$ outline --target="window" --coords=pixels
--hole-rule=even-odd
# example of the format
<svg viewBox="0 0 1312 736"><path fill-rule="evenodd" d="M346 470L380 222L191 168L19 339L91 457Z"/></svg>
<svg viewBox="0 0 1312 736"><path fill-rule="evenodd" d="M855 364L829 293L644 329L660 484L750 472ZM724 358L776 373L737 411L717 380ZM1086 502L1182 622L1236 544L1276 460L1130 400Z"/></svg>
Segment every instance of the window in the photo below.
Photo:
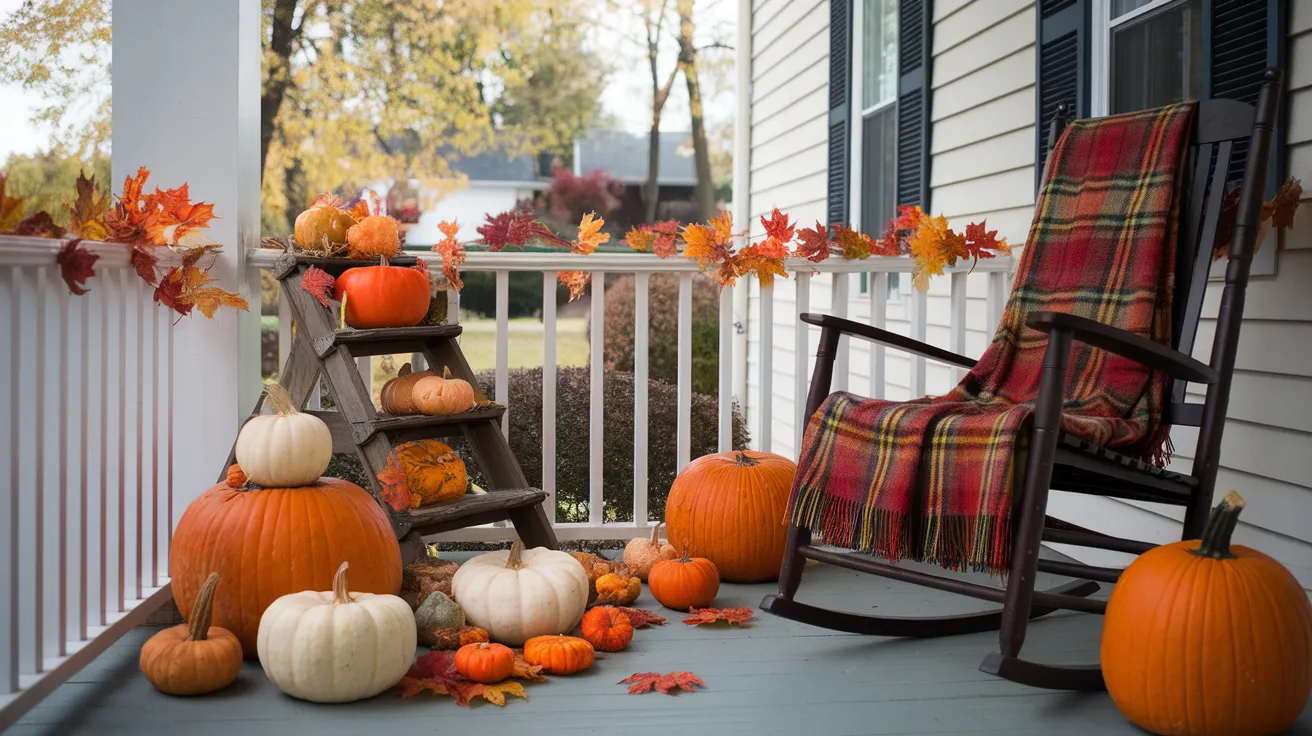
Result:
<svg viewBox="0 0 1312 736"><path fill-rule="evenodd" d="M854 102L854 114L860 121L854 132L852 165L856 172L854 197L859 204L856 224L865 231L878 234L885 222L895 215L897 171L897 104L899 73L898 40L898 4L896 0L857 0L856 9L854 44L859 53L854 55L853 81L859 95ZM897 274L891 274L889 298L900 294ZM858 293L869 294L869 276L861 273Z"/></svg>
<svg viewBox="0 0 1312 736"><path fill-rule="evenodd" d="M1203 97L1203 0L1095 0L1093 7L1094 26L1093 115L1098 116L1148 109L1187 99L1197 99Z"/></svg>

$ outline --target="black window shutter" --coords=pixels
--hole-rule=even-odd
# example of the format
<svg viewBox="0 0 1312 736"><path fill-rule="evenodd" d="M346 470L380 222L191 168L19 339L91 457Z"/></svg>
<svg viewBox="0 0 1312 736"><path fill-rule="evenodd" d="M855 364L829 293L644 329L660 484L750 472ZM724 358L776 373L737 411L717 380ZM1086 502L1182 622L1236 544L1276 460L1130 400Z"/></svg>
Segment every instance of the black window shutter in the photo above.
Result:
<svg viewBox="0 0 1312 736"><path fill-rule="evenodd" d="M1206 69L1204 97L1233 99L1255 105L1265 70L1271 66L1285 68L1287 35L1286 4L1281 0L1211 0L1205 6L1203 25ZM1272 144L1272 159L1268 168L1267 197L1271 196L1284 177L1285 159L1285 123L1282 119L1275 129ZM1236 183L1241 179L1247 152L1247 141L1236 144L1231 159L1229 180Z"/></svg>
<svg viewBox="0 0 1312 736"><path fill-rule="evenodd" d="M828 151L828 194L827 217L829 224L845 224L849 223L851 114L852 50L852 20L853 0L830 0L830 23Z"/></svg>
<svg viewBox="0 0 1312 736"><path fill-rule="evenodd" d="M932 0L905 0L899 4L899 69L897 147L896 199L897 205L919 205L924 209L929 210L930 154L930 113L932 54Z"/></svg>
<svg viewBox="0 0 1312 736"><path fill-rule="evenodd" d="M1089 117L1090 95L1089 53L1090 43L1090 0L1038 0L1036 37L1038 41L1036 57L1036 149L1035 187L1040 185L1048 144L1045 138L1058 106L1064 102L1070 111L1068 119Z"/></svg>

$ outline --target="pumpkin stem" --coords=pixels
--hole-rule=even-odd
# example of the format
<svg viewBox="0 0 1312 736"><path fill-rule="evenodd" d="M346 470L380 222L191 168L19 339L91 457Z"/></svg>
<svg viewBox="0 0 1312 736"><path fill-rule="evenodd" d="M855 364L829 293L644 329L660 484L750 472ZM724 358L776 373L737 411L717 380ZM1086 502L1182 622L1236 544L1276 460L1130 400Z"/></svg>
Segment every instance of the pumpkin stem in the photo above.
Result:
<svg viewBox="0 0 1312 736"><path fill-rule="evenodd" d="M444 366L443 369L443 376L442 376L444 380L452 380L452 375L450 371L449 366Z"/></svg>
<svg viewBox="0 0 1312 736"><path fill-rule="evenodd" d="M653 528L651 539L651 543L654 545L659 545L659 533L662 522L658 522Z"/></svg>
<svg viewBox="0 0 1312 736"><path fill-rule="evenodd" d="M388 266L388 261L386 256L382 254L379 254L379 266Z"/></svg>
<svg viewBox="0 0 1312 736"><path fill-rule="evenodd" d="M1213 559L1232 559L1236 557L1230 550L1231 537L1237 525L1239 515L1246 503L1236 491L1230 490L1213 510L1207 522L1198 547L1190 551L1196 555Z"/></svg>
<svg viewBox="0 0 1312 736"><path fill-rule="evenodd" d="M207 639L208 630L211 626L213 601L220 575L216 572L211 572L199 592L193 606L191 620L189 624L187 641L203 641Z"/></svg>
<svg viewBox="0 0 1312 736"><path fill-rule="evenodd" d="M346 330L345 315L347 307L348 292L344 291L343 290L341 302L341 310L339 324L339 329Z"/></svg>
<svg viewBox="0 0 1312 736"><path fill-rule="evenodd" d="M411 374L413 370L410 363L406 362L398 371L397 377L402 377Z"/></svg>
<svg viewBox="0 0 1312 736"><path fill-rule="evenodd" d="M750 467L758 465L760 463L756 459L752 458L742 451L736 452L735 461L738 466L745 467Z"/></svg>
<svg viewBox="0 0 1312 736"><path fill-rule="evenodd" d="M334 577L333 584L333 604L344 604L352 602L347 586L346 572L349 565L348 561L343 561L336 572Z"/></svg>
<svg viewBox="0 0 1312 736"><path fill-rule="evenodd" d="M271 383L266 388L266 393L270 403L275 413L280 416L286 416L298 413L298 410L287 390L278 383Z"/></svg>
<svg viewBox="0 0 1312 736"><path fill-rule="evenodd" d="M508 569L518 570L524 567L522 559L522 555L525 548L522 540L517 539L512 546L507 560L506 567Z"/></svg>

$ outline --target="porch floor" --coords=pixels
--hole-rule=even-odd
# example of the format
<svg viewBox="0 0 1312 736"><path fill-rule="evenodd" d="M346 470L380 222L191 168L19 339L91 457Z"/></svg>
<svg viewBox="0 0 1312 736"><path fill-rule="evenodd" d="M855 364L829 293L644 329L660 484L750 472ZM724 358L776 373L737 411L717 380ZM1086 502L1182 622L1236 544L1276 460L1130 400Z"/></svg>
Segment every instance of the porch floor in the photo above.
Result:
<svg viewBox="0 0 1312 736"><path fill-rule="evenodd" d="M449 698L421 696L406 700L392 693L347 705L329 706L306 703L283 696L267 681L257 663L246 663L237 683L222 692L199 698L174 698L156 692L137 671L138 648L155 628L135 629L32 711L9 732L14 735L183 733L188 736L278 734L438 733L519 734L537 733L818 734L1143 734L1119 715L1107 694L1076 694L1035 690L986 675L976 669L985 655L997 647L996 634L983 634L925 640L880 639L828 632L760 612L747 628L689 627L675 613L660 608L645 590L637 604L668 616L669 624L639 631L628 651L603 656L585 673L527 685L528 700L511 699L503 709L481 702L459 708ZM875 611L885 615L942 615L980 610L988 604L816 563L807 569L799 599L857 612ZM1093 662L1097 655L1101 617L1060 611L1033 624L1024 650L1031 658L1054 662ZM638 671L693 671L707 686L697 693L629 695L618 681ZM719 606L756 606L774 584L725 585L716 601ZM1308 707L1292 732L1312 734L1312 707ZM1061 579L1040 574L1041 587Z"/></svg>

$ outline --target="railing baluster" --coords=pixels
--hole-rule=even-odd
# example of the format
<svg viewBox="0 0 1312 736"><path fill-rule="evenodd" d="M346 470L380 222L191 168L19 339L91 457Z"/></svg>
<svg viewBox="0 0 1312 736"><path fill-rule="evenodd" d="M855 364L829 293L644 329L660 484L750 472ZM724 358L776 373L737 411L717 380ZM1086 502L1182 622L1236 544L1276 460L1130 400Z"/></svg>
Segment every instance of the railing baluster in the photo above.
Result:
<svg viewBox="0 0 1312 736"><path fill-rule="evenodd" d="M690 462L691 448L691 374L692 352L691 344L692 318L692 273L680 273L679 278L678 309L678 348L676 414L677 418L676 439L676 472L680 472Z"/></svg>
<svg viewBox="0 0 1312 736"><path fill-rule="evenodd" d="M509 283L509 271L497 270L495 275L496 333L495 402L507 407L506 413L502 415L501 424L503 434L508 437L509 424L508 389L508 352L509 326L508 321Z"/></svg>
<svg viewBox="0 0 1312 736"><path fill-rule="evenodd" d="M721 289L719 310L718 405L718 452L728 452L732 450L733 428L732 424L733 388L733 345L734 337L733 292L735 287L729 286Z"/></svg>
<svg viewBox="0 0 1312 736"><path fill-rule="evenodd" d="M159 562L160 550L159 466L160 462L159 439L159 407L160 403L159 378L160 343L159 324L161 316L158 310L152 309L151 314L150 386L155 388L150 397L151 403L151 533L151 587L158 587L160 574Z"/></svg>
<svg viewBox="0 0 1312 736"><path fill-rule="evenodd" d="M638 271L635 275L634 386L635 405L634 410L634 473L633 514L635 526L642 527L647 525L648 483L649 346L649 303L650 273Z"/></svg>
<svg viewBox="0 0 1312 736"><path fill-rule="evenodd" d="M136 330L134 341L137 347L137 358L134 367L135 383L135 443L134 452L136 464L134 479L136 487L136 496L134 504L134 514L136 525L134 538L136 562L134 573L135 599L140 601L144 596L143 584L144 570L143 527L144 475L143 471L144 441L144 407L146 400L143 389L145 368L145 326L144 287L137 283L135 304L136 312Z"/></svg>
<svg viewBox="0 0 1312 736"><path fill-rule="evenodd" d="M590 370L589 435L589 520L593 525L604 523L604 414L605 272L591 272Z"/></svg>
<svg viewBox="0 0 1312 736"><path fill-rule="evenodd" d="M33 673L44 672L45 631L44 602L45 572L44 567L45 529L44 510L47 500L45 485L45 425L47 390L45 377L46 369L46 268L33 269L35 279L36 323L35 374L35 407L34 436L35 442L34 525L34 580L32 601L34 605Z"/></svg>
<svg viewBox="0 0 1312 736"><path fill-rule="evenodd" d="M166 474L167 498L165 564L171 578L171 568L167 568L171 550L172 534L176 520L174 516L173 446L174 430L174 357L173 342L174 320L165 312L166 328L166 382L165 386L167 427L166 435L167 439L166 454L167 465ZM317 407L319 402L317 383L312 403Z"/></svg>
<svg viewBox="0 0 1312 736"><path fill-rule="evenodd" d="M996 329L1000 324L1007 296L1007 273L1000 271L988 273L988 288L986 310L989 328Z"/></svg>
<svg viewBox="0 0 1312 736"><path fill-rule="evenodd" d="M911 338L922 342L926 341L927 309L927 297L926 292L915 289L911 295L910 306ZM910 394L913 399L922 398L926 393L926 362L924 356L911 356Z"/></svg>
<svg viewBox="0 0 1312 736"><path fill-rule="evenodd" d="M57 655L63 657L67 652L68 628L68 466L68 394L71 388L68 378L69 350L69 290L47 283L48 288L56 288L59 302L59 380L57 388L58 404L57 420L58 424L58 546L57 550L58 580L58 634L55 641Z"/></svg>
<svg viewBox="0 0 1312 736"><path fill-rule="evenodd" d="M834 273L832 278L831 301L831 311L833 315L843 318L847 318L849 313L849 273ZM848 389L850 374L850 362L849 351L844 343L851 344L844 336L840 341L840 345L835 362L834 372L831 391L844 391Z"/></svg>
<svg viewBox="0 0 1312 736"><path fill-rule="evenodd" d="M128 299L136 292L129 273L119 272L122 288L119 313L119 395L118 417L119 421L118 496L116 509L118 518L117 539L117 574L116 578L118 593L116 613L125 611L126 591L126 494L127 439L129 428L127 424L128 414L127 410L128 340Z"/></svg>
<svg viewBox="0 0 1312 736"><path fill-rule="evenodd" d="M78 641L87 640L89 623L88 612L89 577L87 568L89 559L89 503L88 498L90 453L89 449L90 401L90 368L91 358L89 321L90 317L90 295L84 295L81 304L78 336L80 373L79 388L80 439L79 444L80 458L79 499L80 503L79 522L79 614Z"/></svg>
<svg viewBox="0 0 1312 736"><path fill-rule="evenodd" d="M5 362L9 389L5 402L7 418L5 429L5 466L8 473L6 515L8 520L4 554L0 558L0 575L4 576L7 583L8 603L4 606L6 623L0 653L3 653L3 673L0 677L0 693L17 692L20 668L20 563L20 476L19 471L20 445L20 377L22 346L20 331L22 323L21 268L9 267L5 275L4 300L12 321L8 334L8 358Z"/></svg>
<svg viewBox="0 0 1312 736"><path fill-rule="evenodd" d="M557 273L553 271L543 272L543 352L542 439L542 489L547 495L544 504L548 520L554 524L557 518L556 489L556 406L557 384L557 314L556 293Z"/></svg>
<svg viewBox="0 0 1312 736"><path fill-rule="evenodd" d="M100 489L98 510L99 524L99 575L98 580L99 614L99 625L108 625L109 577L108 521L109 477L109 439L111 435L109 420L110 352L112 343L109 338L110 319L109 314L114 294L122 282L121 277L116 279L107 273L103 289L95 290L100 292L100 388L99 436L100 440L99 463L99 481Z"/></svg>
<svg viewBox="0 0 1312 736"><path fill-rule="evenodd" d="M869 292L871 325L880 329L886 329L889 278L887 272L873 272L869 274L870 284ZM886 394L886 349L884 345L871 343L869 347L870 373L870 396L883 399Z"/></svg>
<svg viewBox="0 0 1312 736"><path fill-rule="evenodd" d="M807 418L805 414L805 406L809 376L809 358L808 325L800 320L801 315L810 310L810 283L811 277L809 273L799 272L796 275L796 305L794 358L795 362L794 371L794 450L800 448Z"/></svg>
<svg viewBox="0 0 1312 736"><path fill-rule="evenodd" d="M950 350L960 355L964 355L966 351L966 333L968 272L961 271L952 273L950 277ZM954 384L960 381L965 375L965 369L954 365L951 369Z"/></svg>
<svg viewBox="0 0 1312 736"><path fill-rule="evenodd" d="M758 364L760 368L760 425L758 429L759 442L758 446L761 451L772 452L773 368L774 335L773 300L774 284L760 286L760 317L759 324L761 349L758 358Z"/></svg>

